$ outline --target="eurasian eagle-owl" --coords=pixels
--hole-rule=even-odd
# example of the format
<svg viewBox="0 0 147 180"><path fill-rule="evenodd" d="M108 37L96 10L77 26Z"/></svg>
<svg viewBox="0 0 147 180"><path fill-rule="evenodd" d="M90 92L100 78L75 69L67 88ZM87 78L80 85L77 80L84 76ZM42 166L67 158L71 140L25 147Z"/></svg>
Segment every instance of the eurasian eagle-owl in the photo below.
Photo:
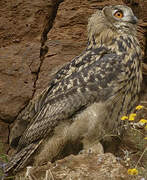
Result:
<svg viewBox="0 0 147 180"><path fill-rule="evenodd" d="M76 57L70 62L64 66L57 72L47 88L33 101L31 101L24 111L18 116L16 124L12 130L10 140L11 145L17 147L17 152L4 167L4 172L17 171L24 167L32 155L41 147L42 150L39 152L38 159L47 158L51 161L60 154L68 142L75 142L78 140L83 144L83 148L87 142L91 144L100 140L107 134L121 134L123 129L123 124L121 120L121 116L128 115L137 104L142 80L141 65L142 53L136 35L136 29L137 19L129 7L121 5L114 6L107 6L93 14L88 23L88 43L86 48L80 55ZM47 156L45 158L42 154L46 151ZM35 160L36 164L40 164L40 160Z"/></svg>

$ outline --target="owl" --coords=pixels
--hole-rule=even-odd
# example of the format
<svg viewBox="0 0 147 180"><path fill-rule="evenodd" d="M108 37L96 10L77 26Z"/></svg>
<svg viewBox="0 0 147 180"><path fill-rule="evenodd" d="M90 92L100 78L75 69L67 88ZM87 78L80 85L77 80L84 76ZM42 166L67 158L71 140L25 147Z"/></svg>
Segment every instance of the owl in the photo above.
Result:
<svg viewBox="0 0 147 180"><path fill-rule="evenodd" d="M118 135L122 134L124 129L123 123L121 119L122 115L128 115L138 103L139 99L139 95L142 79L141 65L142 53L136 35L136 29L137 19L129 7L121 5L116 5L114 6L105 6L102 10L98 10L89 18L88 27L88 41L86 49L82 53L60 69L54 76L48 86L40 95L30 102L23 112L17 118L16 123L11 132L10 141L11 145L16 148L16 152L10 159L3 169L4 173L17 172L26 166L32 158L35 165L39 165L46 161L53 161L59 157L62 153L64 154L65 147L71 143L74 147L78 141L83 149L89 147L98 142L106 136L111 134Z"/></svg>

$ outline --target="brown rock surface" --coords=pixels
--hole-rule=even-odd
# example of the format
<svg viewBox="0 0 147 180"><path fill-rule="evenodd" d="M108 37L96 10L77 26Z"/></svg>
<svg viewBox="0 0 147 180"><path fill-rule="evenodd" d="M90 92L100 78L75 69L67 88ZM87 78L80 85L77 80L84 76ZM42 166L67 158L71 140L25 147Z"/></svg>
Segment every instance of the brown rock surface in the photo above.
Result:
<svg viewBox="0 0 147 180"><path fill-rule="evenodd" d="M33 79L31 74L31 70L34 71L31 68L33 61L31 58L32 52L31 45L29 45L29 49L28 51L26 46L19 45L13 46L12 45L7 47L0 49L0 55L1 53L0 60L0 91L1 89L0 98L0 119L7 121L12 122L14 118L18 115L19 111L23 108L30 99L32 97L33 89ZM34 51L34 57L36 62L34 64L40 59L38 58L37 60L36 55ZM33 66L34 70L35 72L35 66L34 68Z"/></svg>
<svg viewBox="0 0 147 180"><path fill-rule="evenodd" d="M28 42L33 41L40 40L43 25L45 16L49 14L53 7L53 5L52 0L44 0L42 1L38 0L34 1L24 0L23 1L19 0L15 1L4 0L0 1L0 34L1 32L0 39L0 46L6 46L10 44L24 42L22 41L26 41ZM57 0L53 1L57 3Z"/></svg>
<svg viewBox="0 0 147 180"><path fill-rule="evenodd" d="M8 139L9 129L8 124L4 123L5 122L0 122L0 162L1 160L1 152L3 155L3 152L7 152L9 147L8 143Z"/></svg>

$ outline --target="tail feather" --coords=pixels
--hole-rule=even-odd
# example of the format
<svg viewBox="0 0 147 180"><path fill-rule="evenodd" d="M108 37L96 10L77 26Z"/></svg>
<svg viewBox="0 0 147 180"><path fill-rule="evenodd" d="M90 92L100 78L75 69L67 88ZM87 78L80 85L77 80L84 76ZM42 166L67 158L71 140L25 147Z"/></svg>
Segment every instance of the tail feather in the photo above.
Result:
<svg viewBox="0 0 147 180"><path fill-rule="evenodd" d="M32 143L26 147L24 148L19 152L14 155L5 166L3 170L5 172L3 173L16 172L20 170L20 169L24 168L25 165L27 161L30 157L35 151L38 148L42 141L38 141L40 142Z"/></svg>

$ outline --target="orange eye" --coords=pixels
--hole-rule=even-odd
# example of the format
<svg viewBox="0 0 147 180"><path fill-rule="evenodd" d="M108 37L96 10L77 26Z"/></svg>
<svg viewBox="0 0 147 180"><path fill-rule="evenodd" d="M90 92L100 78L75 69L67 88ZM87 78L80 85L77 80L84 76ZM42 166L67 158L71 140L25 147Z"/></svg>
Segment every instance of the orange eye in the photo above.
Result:
<svg viewBox="0 0 147 180"><path fill-rule="evenodd" d="M113 15L118 18L122 18L123 17L123 13L120 11L118 11Z"/></svg>

